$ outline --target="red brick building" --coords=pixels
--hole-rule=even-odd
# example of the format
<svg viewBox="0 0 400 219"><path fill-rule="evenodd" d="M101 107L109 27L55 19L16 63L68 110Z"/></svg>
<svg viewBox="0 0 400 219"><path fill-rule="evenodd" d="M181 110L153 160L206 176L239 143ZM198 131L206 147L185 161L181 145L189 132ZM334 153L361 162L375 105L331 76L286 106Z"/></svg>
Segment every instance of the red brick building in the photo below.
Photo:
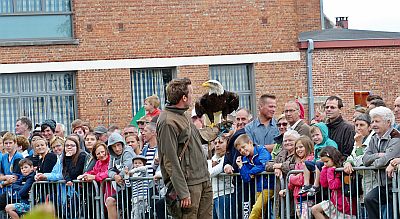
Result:
<svg viewBox="0 0 400 219"><path fill-rule="evenodd" d="M68 125L75 117L90 121L92 125L105 124L126 125L142 104L145 97L155 93L164 101L163 88L168 81L175 77L190 77L194 83L196 98L206 91L199 85L210 78L220 80L227 89L237 91L241 97L241 105L256 112L256 98L264 93L272 93L278 96L278 111L282 110L284 102L295 97L306 98L307 90L305 51L307 47L299 43L303 32L321 30L321 25L319 0L273 1L151 1L119 1L89 0L85 1L63 0L52 1L28 0L19 3L15 0L4 0L0 20L0 114L0 130L13 130L16 118L22 115L30 116L36 124L49 117ZM326 48L315 48L313 70L315 96L326 96L332 94L343 96L347 105L352 105L352 91L361 89L380 94L391 103L396 95L395 85L399 77L387 78L399 74L399 43L389 46ZM107 105L107 98L113 101Z"/></svg>

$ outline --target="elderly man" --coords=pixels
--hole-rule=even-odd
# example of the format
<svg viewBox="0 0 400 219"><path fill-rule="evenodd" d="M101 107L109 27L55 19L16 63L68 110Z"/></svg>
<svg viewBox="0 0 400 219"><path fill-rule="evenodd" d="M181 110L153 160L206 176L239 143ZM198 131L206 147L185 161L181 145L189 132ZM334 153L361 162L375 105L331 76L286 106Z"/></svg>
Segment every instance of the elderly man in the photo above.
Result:
<svg viewBox="0 0 400 219"><path fill-rule="evenodd" d="M65 127L64 125L60 123L56 123L55 136L60 136L58 137L64 138L65 136Z"/></svg>
<svg viewBox="0 0 400 219"><path fill-rule="evenodd" d="M238 108L235 118L234 126L235 130L239 130L245 127L250 121L252 116L251 117L250 111L244 108L240 108L239 110Z"/></svg>
<svg viewBox="0 0 400 219"><path fill-rule="evenodd" d="M16 122L16 124L15 131L16 135L22 135L29 139L30 135L30 133L32 130L32 121L27 117L23 116L19 118L18 118Z"/></svg>
<svg viewBox="0 0 400 219"><path fill-rule="evenodd" d="M300 135L304 135L310 137L311 139L310 127L301 119L300 118L300 111L299 104L294 101L289 101L285 104L284 109L284 111L285 117L287 121L290 125L291 126L287 128L290 130L294 130L297 131Z"/></svg>
<svg viewBox="0 0 400 219"><path fill-rule="evenodd" d="M371 126L375 133L372 137L363 158L363 162L366 167L371 166L377 168L381 168L387 166L392 159L400 156L400 133L393 128L394 122L394 114L388 107L376 107L370 111L370 114L372 122ZM391 180L387 180L385 171L379 170L376 176L378 179L379 186L373 189L364 197L365 203L369 218L382 218L379 205L387 205L388 215L392 215L391 209L392 191ZM388 197L386 197L386 189L388 189Z"/></svg>
<svg viewBox="0 0 400 219"><path fill-rule="evenodd" d="M246 133L251 139L254 144L259 145L264 145L270 153L273 149L274 143L274 138L279 135L279 131L277 126L276 121L273 117L276 111L276 96L268 94L265 94L260 97L258 104L259 114L257 118L248 124L245 128Z"/></svg>

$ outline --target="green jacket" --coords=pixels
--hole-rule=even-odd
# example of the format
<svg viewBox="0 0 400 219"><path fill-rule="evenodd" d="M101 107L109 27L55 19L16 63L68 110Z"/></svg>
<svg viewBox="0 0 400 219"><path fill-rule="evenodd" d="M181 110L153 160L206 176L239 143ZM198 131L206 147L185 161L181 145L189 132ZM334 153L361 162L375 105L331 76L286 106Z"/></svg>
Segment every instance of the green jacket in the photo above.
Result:
<svg viewBox="0 0 400 219"><path fill-rule="evenodd" d="M206 157L203 151L200 133L189 118L190 118L186 113L187 109L182 109L171 106L166 106L165 110L161 112L157 122L157 141L159 149L160 165L164 182L168 184L170 181L177 192L180 199L186 198L190 196L188 186L200 184L211 179L208 170ZM179 161L179 156L182 151L185 144L189 138L189 144L181 161Z"/></svg>

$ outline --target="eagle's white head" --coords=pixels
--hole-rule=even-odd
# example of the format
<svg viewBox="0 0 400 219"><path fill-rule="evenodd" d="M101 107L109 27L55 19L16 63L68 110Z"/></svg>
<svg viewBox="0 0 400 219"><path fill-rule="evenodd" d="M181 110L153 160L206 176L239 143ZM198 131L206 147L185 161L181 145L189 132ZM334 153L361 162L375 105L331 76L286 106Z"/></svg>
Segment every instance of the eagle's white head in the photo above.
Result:
<svg viewBox="0 0 400 219"><path fill-rule="evenodd" d="M209 89L209 95L214 94L216 94L218 96L223 94L224 93L224 89L220 82L216 80L208 80L208 81L203 83L202 86L204 87L208 87Z"/></svg>

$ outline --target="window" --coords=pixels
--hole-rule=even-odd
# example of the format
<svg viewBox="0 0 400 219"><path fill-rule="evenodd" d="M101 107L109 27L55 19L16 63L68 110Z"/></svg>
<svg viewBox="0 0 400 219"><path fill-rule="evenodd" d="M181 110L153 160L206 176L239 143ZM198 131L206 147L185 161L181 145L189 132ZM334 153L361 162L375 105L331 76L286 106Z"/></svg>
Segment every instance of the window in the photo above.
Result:
<svg viewBox="0 0 400 219"><path fill-rule="evenodd" d="M28 116L32 121L33 125L40 124L46 119L53 119L57 122L66 125L66 133L70 133L69 131L71 122L75 119L75 90L74 73L69 72L57 73L48 72L50 73L8 74L0 74L0 130L6 130L14 132L16 120L21 116Z"/></svg>
<svg viewBox="0 0 400 219"><path fill-rule="evenodd" d="M132 101L132 106L133 114L134 116L144 104L145 98L154 94L158 96L160 100L161 104L160 108L162 109L165 105L166 99L165 91L167 83L171 81L175 73L175 69L171 68L155 68L153 69L133 69L131 72Z"/></svg>
<svg viewBox="0 0 400 219"><path fill-rule="evenodd" d="M223 85L224 89L230 91L235 92L239 95L240 101L240 107L243 107L249 110L254 114L256 110L255 107L255 94L252 88L254 83L252 73L252 65L240 64L242 65L218 65L209 67L210 74L210 78L219 81Z"/></svg>
<svg viewBox="0 0 400 219"><path fill-rule="evenodd" d="M1 26L0 37L0 41L25 40L31 40L44 39L53 40L72 39L72 21L71 0L0 0L0 28Z"/></svg>

